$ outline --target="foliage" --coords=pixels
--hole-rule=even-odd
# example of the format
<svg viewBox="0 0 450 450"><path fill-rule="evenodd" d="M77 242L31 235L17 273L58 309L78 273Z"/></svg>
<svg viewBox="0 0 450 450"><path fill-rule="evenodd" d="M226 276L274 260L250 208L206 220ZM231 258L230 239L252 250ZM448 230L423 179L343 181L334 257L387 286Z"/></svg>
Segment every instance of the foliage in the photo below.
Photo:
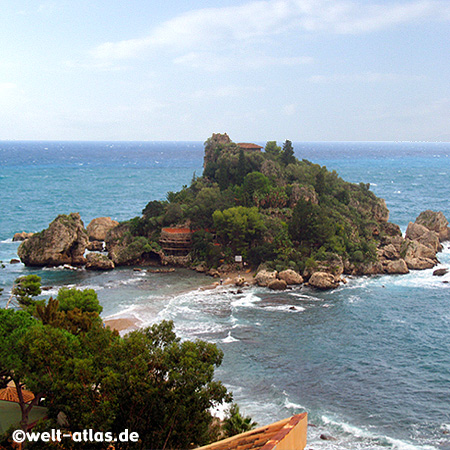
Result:
<svg viewBox="0 0 450 450"><path fill-rule="evenodd" d="M230 437L235 435L249 431L256 427L257 423L252 421L251 416L243 417L240 412L237 404L234 403L229 407L227 416L224 421L223 426L223 430L225 437Z"/></svg>
<svg viewBox="0 0 450 450"><path fill-rule="evenodd" d="M240 206L227 209L223 211L215 211L213 214L214 225L217 231L218 238L221 242L230 246L234 253L247 257L248 251L256 243L261 240L261 235L265 229L264 222L256 207L249 208Z"/></svg>
<svg viewBox="0 0 450 450"><path fill-rule="evenodd" d="M2 386L12 379L20 391L24 385L36 395L32 404L22 403L22 428L27 429L29 412L43 398L50 414L48 420L39 425L39 430L62 427L55 422L62 411L67 419L63 432L73 432L91 428L97 431L111 431L115 435L125 429L139 432L139 443L118 443L116 449L173 448L184 448L206 444L217 437L209 408L231 400L231 396L220 382L214 380L214 370L222 363L223 353L213 344L201 341L181 341L176 335L171 321L133 332L122 338L115 332L102 326L101 320L92 320L90 327L71 331L69 313L77 311L86 317L97 316L101 309L93 290L62 289L58 295L62 302L50 298L46 304L38 304L35 319L26 311L0 309L0 381ZM76 448L105 448L104 444L78 443ZM65 440L59 448L72 448L71 440Z"/></svg>
<svg viewBox="0 0 450 450"><path fill-rule="evenodd" d="M28 275L17 278L14 283L12 290L12 296L17 301L20 306L30 306L33 300L33 297L37 296L41 294L41 278L36 275Z"/></svg>

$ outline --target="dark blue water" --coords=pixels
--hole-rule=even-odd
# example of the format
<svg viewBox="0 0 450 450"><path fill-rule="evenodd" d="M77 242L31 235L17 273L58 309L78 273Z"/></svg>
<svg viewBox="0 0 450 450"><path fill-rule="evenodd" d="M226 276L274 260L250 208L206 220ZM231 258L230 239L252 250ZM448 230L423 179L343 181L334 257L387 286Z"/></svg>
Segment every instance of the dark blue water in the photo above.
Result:
<svg viewBox="0 0 450 450"><path fill-rule="evenodd" d="M45 283L54 286L53 293L62 285L90 286L96 288L107 315L133 316L146 325L167 317L174 320L182 337L207 339L217 343L225 352L224 362L218 373L247 413L262 425L307 409L314 426L309 429L309 447L315 449L448 448L450 427L450 308L449 274L442 278L432 277L432 269L406 275L351 279L349 284L331 292L320 293L303 288L280 294L254 288L237 295L225 290L199 291L191 289L210 280L185 271L168 274L133 273L129 268L103 274L52 269L38 271ZM167 191L189 184L194 171L202 173L203 143L130 143L0 142L0 190L2 194L0 209L0 260L7 261L15 255L17 244L9 242L15 231L37 231L45 227L59 213L80 212L86 224L94 217L106 215L121 220L138 215L149 200L164 198ZM441 210L450 219L449 193L450 144L404 143L294 143L297 156L325 165L348 181L370 183L372 191L386 200L393 221L404 229L423 209ZM0 271L0 282L6 293L15 277L35 271L7 263ZM443 266L450 266L448 243L440 257ZM332 434L337 441L320 441L320 433Z"/></svg>

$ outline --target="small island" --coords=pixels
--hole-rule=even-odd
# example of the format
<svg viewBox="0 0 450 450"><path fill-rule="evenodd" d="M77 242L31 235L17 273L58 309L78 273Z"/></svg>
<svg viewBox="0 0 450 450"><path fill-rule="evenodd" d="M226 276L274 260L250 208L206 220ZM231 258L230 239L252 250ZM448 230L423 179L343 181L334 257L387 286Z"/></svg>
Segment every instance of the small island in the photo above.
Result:
<svg viewBox="0 0 450 450"><path fill-rule="evenodd" d="M79 214L60 215L42 232L26 236L18 251L19 258L27 266L84 266L88 269L109 270L117 266L176 266L187 267L222 279L237 271L255 274L257 284L283 290L287 285L308 282L311 286L322 289L333 288L345 281L343 275L401 274L434 267L438 262L436 255L442 248L441 243L450 237L448 222L441 212L426 211L409 224L404 238L398 225L388 222L389 213L384 200L374 195L367 183L354 184L344 181L337 173L317 164L296 158L291 141L286 140L281 148L275 141L269 141L264 148L256 144L232 142L227 134L214 134L205 142L204 171L201 177L193 176L190 186L185 186L178 192L168 192L165 201L151 200L144 209L141 216L119 223L107 218L96 218L85 228ZM235 284L245 284L245 278L238 277Z"/></svg>

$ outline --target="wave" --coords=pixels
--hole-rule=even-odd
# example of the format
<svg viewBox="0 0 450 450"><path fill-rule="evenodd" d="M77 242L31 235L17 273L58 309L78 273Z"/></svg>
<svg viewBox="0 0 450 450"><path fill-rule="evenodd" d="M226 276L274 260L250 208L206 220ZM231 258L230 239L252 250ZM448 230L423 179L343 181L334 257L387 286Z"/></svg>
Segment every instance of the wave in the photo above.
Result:
<svg viewBox="0 0 450 450"><path fill-rule="evenodd" d="M12 243L16 244L17 243L13 241L12 238L7 238L9 239L1 240L0 239L0 243L3 244L12 244Z"/></svg>
<svg viewBox="0 0 450 450"><path fill-rule="evenodd" d="M306 409L303 405L291 402L289 399L288 395L285 390L284 392L283 390L283 395L285 396L284 407L289 409L300 410L306 410Z"/></svg>
<svg viewBox="0 0 450 450"><path fill-rule="evenodd" d="M227 337L221 340L221 342L226 343L236 342L239 341L239 340L235 338L231 335L231 331L229 331Z"/></svg>
<svg viewBox="0 0 450 450"><path fill-rule="evenodd" d="M433 445L420 445L383 435L379 435L368 430L345 422L338 422L322 414L321 420L323 424L330 427L336 432L342 433L343 435L337 439L337 443L341 440L348 440L348 437L355 438L366 441L366 445L361 446L361 448L366 448L371 449L381 447L387 448L386 447L398 450L438 450ZM342 449L342 442L337 446Z"/></svg>

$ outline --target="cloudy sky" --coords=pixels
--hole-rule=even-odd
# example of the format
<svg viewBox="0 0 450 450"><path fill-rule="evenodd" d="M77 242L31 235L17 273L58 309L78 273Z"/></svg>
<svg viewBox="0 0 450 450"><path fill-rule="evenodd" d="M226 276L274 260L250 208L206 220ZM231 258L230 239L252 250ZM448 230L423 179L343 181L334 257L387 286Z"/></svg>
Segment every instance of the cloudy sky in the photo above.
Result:
<svg viewBox="0 0 450 450"><path fill-rule="evenodd" d="M296 141L407 140L450 140L450 0L444 0L110 0L58 0L54 1L0 0L0 139L127 140L204 140L214 132L227 132L236 141L292 140Z"/></svg>

